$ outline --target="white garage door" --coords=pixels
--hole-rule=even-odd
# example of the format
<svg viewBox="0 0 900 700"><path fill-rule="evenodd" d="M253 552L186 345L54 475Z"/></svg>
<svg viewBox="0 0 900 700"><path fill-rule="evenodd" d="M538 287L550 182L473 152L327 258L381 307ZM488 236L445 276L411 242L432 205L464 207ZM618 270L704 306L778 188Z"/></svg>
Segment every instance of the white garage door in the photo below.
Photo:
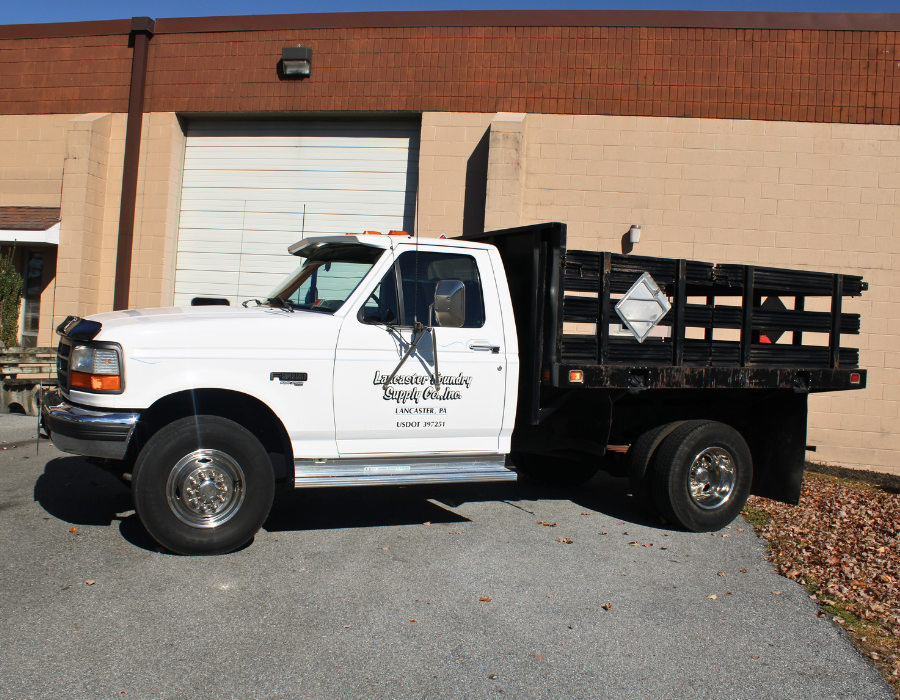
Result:
<svg viewBox="0 0 900 700"><path fill-rule="evenodd" d="M307 234L402 230L412 231L415 208L420 123L412 121L197 121L190 122L186 142L176 264L174 304L187 305L194 296L229 298L232 305L249 298L263 298L302 261L287 254L287 247Z"/></svg>

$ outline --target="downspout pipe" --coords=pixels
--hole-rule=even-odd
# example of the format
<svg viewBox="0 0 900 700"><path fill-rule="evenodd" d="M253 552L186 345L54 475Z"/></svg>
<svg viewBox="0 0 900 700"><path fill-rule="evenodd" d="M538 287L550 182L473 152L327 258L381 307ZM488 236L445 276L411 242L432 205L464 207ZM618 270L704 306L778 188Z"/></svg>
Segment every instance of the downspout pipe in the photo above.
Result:
<svg viewBox="0 0 900 700"><path fill-rule="evenodd" d="M114 289L113 310L123 310L128 308L129 300L134 227L144 100L147 72L149 43L155 32L155 20L148 17L133 17L128 43L133 49L132 68L125 143Z"/></svg>

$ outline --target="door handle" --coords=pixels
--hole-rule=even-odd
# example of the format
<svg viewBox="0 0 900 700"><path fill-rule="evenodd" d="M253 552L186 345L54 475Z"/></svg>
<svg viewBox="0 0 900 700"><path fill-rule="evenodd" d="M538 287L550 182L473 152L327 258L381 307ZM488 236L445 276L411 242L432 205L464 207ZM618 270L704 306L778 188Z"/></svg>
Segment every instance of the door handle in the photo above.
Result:
<svg viewBox="0 0 900 700"><path fill-rule="evenodd" d="M499 354L500 350L499 346L483 344L477 344L473 343L468 346L469 350L480 351L489 351L494 354Z"/></svg>

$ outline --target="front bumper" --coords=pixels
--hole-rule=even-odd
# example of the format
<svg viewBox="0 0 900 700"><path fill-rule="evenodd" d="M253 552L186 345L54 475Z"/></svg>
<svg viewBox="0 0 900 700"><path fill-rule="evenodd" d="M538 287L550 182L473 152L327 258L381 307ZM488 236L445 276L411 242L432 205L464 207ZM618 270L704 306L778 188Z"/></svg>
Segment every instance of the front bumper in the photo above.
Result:
<svg viewBox="0 0 900 700"><path fill-rule="evenodd" d="M43 423L56 447L64 452L80 455L114 459L123 459L139 416L138 412L115 410L104 410L73 405L62 399L55 405L44 404L42 411Z"/></svg>

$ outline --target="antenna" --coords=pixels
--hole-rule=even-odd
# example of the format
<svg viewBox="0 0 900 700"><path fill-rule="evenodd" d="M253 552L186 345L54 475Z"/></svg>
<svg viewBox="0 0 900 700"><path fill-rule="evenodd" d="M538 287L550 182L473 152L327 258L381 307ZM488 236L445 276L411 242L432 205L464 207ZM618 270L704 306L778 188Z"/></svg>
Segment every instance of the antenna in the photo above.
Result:
<svg viewBox="0 0 900 700"><path fill-rule="evenodd" d="M304 202L303 209L302 224L301 237L301 241L305 236L305 219L306 209L306 205Z"/></svg>
<svg viewBox="0 0 900 700"><path fill-rule="evenodd" d="M419 284L418 269L419 228L418 225L418 216L419 212L418 205L418 198L419 192L417 186L416 190L415 207L415 221L414 225L415 239L415 250L414 257L415 263L414 286L414 324L418 322L417 316Z"/></svg>

